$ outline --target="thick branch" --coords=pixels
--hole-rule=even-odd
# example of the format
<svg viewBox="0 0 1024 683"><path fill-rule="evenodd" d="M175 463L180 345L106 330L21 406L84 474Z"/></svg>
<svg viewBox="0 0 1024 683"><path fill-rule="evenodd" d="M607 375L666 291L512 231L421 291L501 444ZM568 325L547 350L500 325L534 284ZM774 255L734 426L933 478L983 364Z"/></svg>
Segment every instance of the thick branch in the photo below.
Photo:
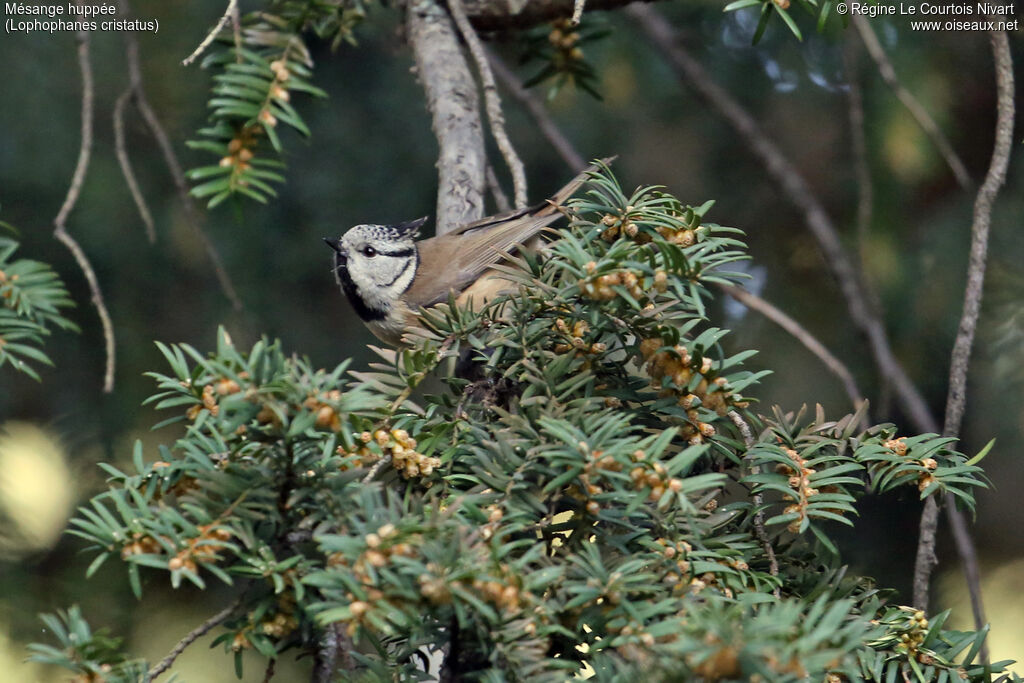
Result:
<svg viewBox="0 0 1024 683"><path fill-rule="evenodd" d="M949 386L943 432L947 436L958 436L961 427L966 401L967 375L970 355L981 305L992 207L999 190L1004 183L1011 150L1015 110L1012 62L1006 32L997 32L990 35L995 64L997 95L997 117L994 148L986 177L978 192L974 206L971 244L963 309L951 359ZM921 521L919 545L914 578L914 605L925 606L927 602L931 570L936 562L934 551L938 515L932 509L936 504L929 501ZM947 509L958 550L965 563L965 571L968 575L975 620L979 627L986 622L977 583L979 573L976 556L962 516L947 495Z"/></svg>
<svg viewBox="0 0 1024 683"><path fill-rule="evenodd" d="M320 639L320 646L317 652L313 671L310 683L329 683L336 678L336 674L339 669L343 671L353 671L356 663L352 657L353 645L351 638L346 634L342 625L337 623L327 625Z"/></svg>
<svg viewBox="0 0 1024 683"><path fill-rule="evenodd" d="M142 115L149 130L157 142L185 210L186 221L196 234L208 255L221 288L235 310L242 310L243 306L231 279L224 266L218 250L209 238L202 226L202 218L189 192L189 186L170 139L146 96L141 69L137 40L132 32L126 32L124 37L126 57L133 100ZM131 11L128 0L120 0L119 4L121 13L128 15Z"/></svg>
<svg viewBox="0 0 1024 683"><path fill-rule="evenodd" d="M908 416L920 431L935 432L938 426L923 398L894 355L882 322L869 305L869 297L857 271L844 249L837 229L801 174L742 106L713 81L701 65L677 42L671 25L650 7L643 5L632 5L624 11L637 20L651 41L680 77L728 121L761 163L788 199L804 213L805 222L816 241L827 265L836 279L847 305L851 320L866 337L872 354L881 373L890 378Z"/></svg>
<svg viewBox="0 0 1024 683"><path fill-rule="evenodd" d="M82 79L81 140L78 158L69 189L54 222L54 237L66 246L72 254L87 280L90 289L92 302L96 308L103 328L106 356L103 390L107 394L113 390L115 362L115 342L113 326L94 270L84 251L74 238L67 232L66 221L79 198L89 165L93 141L93 112L94 90L91 64L89 34L83 31L77 34L78 46L78 58Z"/></svg>
<svg viewBox="0 0 1024 683"><path fill-rule="evenodd" d="M494 77L483 46L467 17L461 0L448 0L449 9L454 20L469 49L477 68L483 89L486 111L493 137L507 164L512 175L514 191L514 202L517 209L527 206L527 188L524 166L508 137L501 103Z"/></svg>
<svg viewBox="0 0 1024 683"><path fill-rule="evenodd" d="M483 217L486 162L478 103L479 95L475 82L459 46L457 33L449 15L435 0L414 0L408 5L407 18L408 38L415 56L419 77L426 92L427 107L431 114L433 129L439 144L439 184L436 222L437 234L444 234L462 225Z"/></svg>

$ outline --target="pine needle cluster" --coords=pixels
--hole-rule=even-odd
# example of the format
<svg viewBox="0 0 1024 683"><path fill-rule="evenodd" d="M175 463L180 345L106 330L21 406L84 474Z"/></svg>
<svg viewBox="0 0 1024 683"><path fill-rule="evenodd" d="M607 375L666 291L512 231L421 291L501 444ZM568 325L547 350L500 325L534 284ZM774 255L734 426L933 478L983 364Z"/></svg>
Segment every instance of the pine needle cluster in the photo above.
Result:
<svg viewBox="0 0 1024 683"><path fill-rule="evenodd" d="M183 426L180 440L149 455L137 444L130 472L106 465L110 486L81 509L72 532L89 542L96 557L90 573L106 560L120 560L139 599L146 580L232 585L239 601L223 622L218 640L240 668L242 651L252 649L273 660L290 652L323 658L325 643L333 643L338 680L422 680L430 654L441 660L445 680L564 681L584 671L596 680L983 681L1007 663L986 670L976 658L986 634L944 630L947 613L929 616L894 602L892 592L846 570L831 535L835 523L852 524L859 498L898 488L918 498L949 493L968 509L984 479L952 441L933 435L899 435L891 424L861 429L859 414L829 421L821 412L758 410L755 373L742 367L753 351L729 354L709 316L710 283L740 279L730 265L746 257L741 232L705 221L711 203L691 208L657 187L626 194L605 168L567 208L569 223L541 253L520 255L502 267L515 290L478 311L444 305L427 312L403 351L384 351L370 368L319 370L266 339L242 351L222 332L214 352L160 345L170 370L152 375L159 389L151 400ZM65 665L87 680L137 680L145 666L89 632L80 614L72 610L52 620L59 644L36 646L36 660Z"/></svg>

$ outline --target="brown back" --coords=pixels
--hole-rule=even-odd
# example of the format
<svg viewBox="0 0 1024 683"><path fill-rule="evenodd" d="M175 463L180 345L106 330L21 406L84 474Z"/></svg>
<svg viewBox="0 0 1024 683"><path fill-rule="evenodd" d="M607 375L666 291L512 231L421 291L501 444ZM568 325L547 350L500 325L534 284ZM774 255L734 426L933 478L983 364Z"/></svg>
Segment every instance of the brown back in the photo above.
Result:
<svg viewBox="0 0 1024 683"><path fill-rule="evenodd" d="M597 169L596 163L586 169L545 202L527 208L489 217L460 227L449 233L417 242L420 264L413 284L405 295L406 302L414 308L430 306L446 300L451 292L459 294L506 254L556 220L561 215L558 209L586 180L587 174ZM609 163L612 159L605 159L603 163Z"/></svg>

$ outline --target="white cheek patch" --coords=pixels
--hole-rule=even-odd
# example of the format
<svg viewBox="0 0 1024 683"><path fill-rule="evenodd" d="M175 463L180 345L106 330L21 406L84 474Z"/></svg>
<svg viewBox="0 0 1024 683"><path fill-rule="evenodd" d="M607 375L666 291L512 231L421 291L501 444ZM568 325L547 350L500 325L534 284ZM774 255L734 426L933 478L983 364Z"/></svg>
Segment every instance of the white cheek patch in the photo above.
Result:
<svg viewBox="0 0 1024 683"><path fill-rule="evenodd" d="M389 257L381 255L374 259L361 259L350 268L350 272L363 300L368 307L379 310L388 310L412 284L416 270L414 257Z"/></svg>

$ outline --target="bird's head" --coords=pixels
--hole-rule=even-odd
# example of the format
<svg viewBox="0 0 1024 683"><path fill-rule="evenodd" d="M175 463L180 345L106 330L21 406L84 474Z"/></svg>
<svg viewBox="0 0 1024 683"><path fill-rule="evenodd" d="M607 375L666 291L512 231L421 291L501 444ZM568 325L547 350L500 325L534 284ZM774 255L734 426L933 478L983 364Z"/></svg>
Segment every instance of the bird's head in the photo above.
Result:
<svg viewBox="0 0 1024 683"><path fill-rule="evenodd" d="M421 226L426 222L427 218L423 217L412 221L395 225L379 225L367 224L354 226L338 239L324 238L325 242L335 251L334 264L336 279L357 310L364 308L374 311L387 311L402 294L411 286L419 262L415 239Z"/></svg>

